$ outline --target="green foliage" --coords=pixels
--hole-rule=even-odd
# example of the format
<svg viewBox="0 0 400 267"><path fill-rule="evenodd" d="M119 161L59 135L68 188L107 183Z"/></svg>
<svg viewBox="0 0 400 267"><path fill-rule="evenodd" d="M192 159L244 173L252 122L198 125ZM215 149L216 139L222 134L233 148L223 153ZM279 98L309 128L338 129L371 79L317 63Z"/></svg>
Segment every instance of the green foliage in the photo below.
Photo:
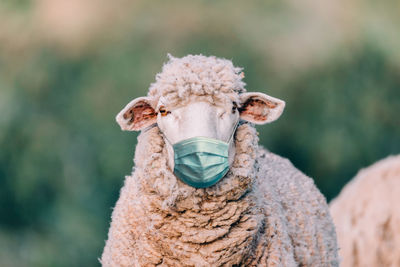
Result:
<svg viewBox="0 0 400 267"><path fill-rule="evenodd" d="M313 177L320 189L328 199L335 197L344 184L357 173L357 171L390 154L398 154L400 150L400 129L397 118L400 107L400 81L397 70L387 67L385 57L380 52L370 47L366 47L354 54L350 60L341 58L334 59L326 66L311 70L282 88L285 95L291 95L287 100L287 106L284 116L272 127L263 129L262 135L265 139L264 144L273 151L286 156L299 168L307 174Z"/></svg>
<svg viewBox="0 0 400 267"><path fill-rule="evenodd" d="M340 29L336 14L327 14L333 18L329 23L315 12L311 20L309 6L300 7L285 1L260 2L222 1L171 2L166 6L163 0L152 3L140 1L124 6L126 11L103 3L88 9L99 18L87 28L77 13L71 25L63 15L52 17L54 24L64 28L54 28L41 18L47 16L30 1L19 1L24 8L2 11L0 34L0 153L0 266L97 266L106 237L112 210L126 174L130 174L137 133L121 132L113 117L132 99L145 94L156 73L160 70L168 52L177 57L199 53L232 59L235 65L244 67L248 91L260 91L285 100L287 107L282 118L270 125L259 127L261 143L273 152L289 158L298 168L314 178L317 185L329 200L337 194L343 185L355 175L358 170L388 155L400 153L400 130L398 116L400 101L399 55L395 45L399 40L393 37L387 45L379 36L389 36L390 27L376 27L369 31L356 25L370 25L371 12L366 12L360 23L345 25L354 30ZM383 25L397 25L396 17L381 18ZM89 31L80 31L79 20ZM370 10L368 6L356 6L355 9ZM91 1L70 1L75 4ZM103 13L114 8L115 13ZM391 4L381 7L390 10Z"/></svg>

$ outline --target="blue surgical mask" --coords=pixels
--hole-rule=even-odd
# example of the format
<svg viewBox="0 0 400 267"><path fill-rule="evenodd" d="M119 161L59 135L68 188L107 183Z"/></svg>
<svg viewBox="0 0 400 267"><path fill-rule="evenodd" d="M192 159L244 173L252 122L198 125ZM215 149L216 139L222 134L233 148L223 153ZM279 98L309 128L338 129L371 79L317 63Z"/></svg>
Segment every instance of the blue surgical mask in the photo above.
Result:
<svg viewBox="0 0 400 267"><path fill-rule="evenodd" d="M228 153L229 149L229 145L236 130L238 124L236 124L230 137L227 142L216 139L200 136L186 139L172 145L174 153L174 174L181 180L187 184L196 188L202 188L209 187L215 184L225 176L229 169Z"/></svg>

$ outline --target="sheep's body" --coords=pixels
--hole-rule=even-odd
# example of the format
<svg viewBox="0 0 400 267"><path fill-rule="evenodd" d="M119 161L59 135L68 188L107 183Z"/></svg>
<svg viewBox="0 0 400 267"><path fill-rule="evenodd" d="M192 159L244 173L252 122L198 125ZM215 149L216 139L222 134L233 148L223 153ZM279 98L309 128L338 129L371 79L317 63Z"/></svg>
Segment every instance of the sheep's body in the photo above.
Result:
<svg viewBox="0 0 400 267"><path fill-rule="evenodd" d="M263 124L277 119L283 110L284 101L259 93L246 93L241 68L235 68L231 61L213 57L189 56L179 59L171 57L150 88L148 96L133 100L118 114L117 120L123 130L145 130L140 134L135 154L135 168L131 176L127 176L118 201L114 210L108 238L101 260L104 266L338 266L335 230L324 198L316 188L312 180L300 172L288 161L266 151L258 146L258 138L254 127L249 122ZM195 136L202 136L222 139L223 132L227 136L240 117L243 123L238 128L229 149L230 169L226 176L211 187L197 189L182 182L173 173L173 152L170 142L164 143L167 133L177 142ZM185 117L184 111L191 112L189 108L201 102L205 103L197 116ZM160 105L173 113L169 115L158 112ZM196 122L188 126L188 120Z"/></svg>
<svg viewBox="0 0 400 267"><path fill-rule="evenodd" d="M343 267L377 266L381 267L390 266L400 266L400 211L398 206L400 202L400 156L393 156L382 160L365 169L361 170L353 180L347 185L344 188L340 194L331 204L331 210L333 218L337 228L338 240L340 248L339 252L342 262Z"/></svg>
<svg viewBox="0 0 400 267"><path fill-rule="evenodd" d="M109 236L102 258L103 266L338 266L335 232L325 200L316 188L312 180L301 173L288 161L258 147L255 131L252 126L246 124L239 127L236 136L237 153L230 173L215 186L204 189L196 189L182 183L168 170L164 142L156 127L140 135L135 158L136 167L132 175L127 177L119 199L113 212Z"/></svg>

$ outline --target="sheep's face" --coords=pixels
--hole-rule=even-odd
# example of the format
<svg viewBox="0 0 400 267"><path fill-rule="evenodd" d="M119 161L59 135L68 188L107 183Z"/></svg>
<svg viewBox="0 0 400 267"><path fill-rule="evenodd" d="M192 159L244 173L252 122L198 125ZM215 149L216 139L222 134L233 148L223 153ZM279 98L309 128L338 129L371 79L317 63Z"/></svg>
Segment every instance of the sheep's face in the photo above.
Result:
<svg viewBox="0 0 400 267"><path fill-rule="evenodd" d="M238 95L237 101L225 101L224 105L207 101L207 98L195 97L190 101L180 106L169 106L167 101L162 96L156 104L150 97L141 97L133 100L115 117L123 130L138 131L154 125L157 125L167 140L168 160L171 170L174 170L174 157L172 145L186 139L201 136L220 140L226 142L231 141L229 144L229 164L232 164L234 158L235 152L234 142L230 138L234 131L237 123L241 120L257 124L263 124L271 122L277 119L281 114L285 105L284 101L269 96L261 93L245 93Z"/></svg>
<svg viewBox="0 0 400 267"><path fill-rule="evenodd" d="M239 120L239 113L237 103L233 102L228 106L224 106L214 105L205 101L190 102L189 104L170 109L160 101L156 110L157 114L157 124L163 134L168 141L167 146L169 157L168 163L173 170L174 162L174 152L171 145L187 139L200 136L220 140L225 142L229 142L229 162L232 163L234 154L234 146L230 139Z"/></svg>

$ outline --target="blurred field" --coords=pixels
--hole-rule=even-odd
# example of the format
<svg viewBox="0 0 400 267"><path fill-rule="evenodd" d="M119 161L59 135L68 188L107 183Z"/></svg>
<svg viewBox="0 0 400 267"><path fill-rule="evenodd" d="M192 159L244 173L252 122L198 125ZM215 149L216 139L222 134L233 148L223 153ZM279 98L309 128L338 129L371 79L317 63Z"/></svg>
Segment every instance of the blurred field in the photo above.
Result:
<svg viewBox="0 0 400 267"><path fill-rule="evenodd" d="M259 127L261 143L274 152L289 158L300 169L313 178L327 198L331 199L358 170L388 155L400 153L400 34L400 1L382 1L308 0L300 2L291 0L277 1L166 1L39 0L4 0L0 7L0 266L98 266L112 211L125 175L130 174L137 133L120 132L113 118L132 98L144 95L169 53L177 57L199 53L232 59L235 65L244 67L248 91L260 91L285 100L287 107L281 119L270 125Z"/></svg>

